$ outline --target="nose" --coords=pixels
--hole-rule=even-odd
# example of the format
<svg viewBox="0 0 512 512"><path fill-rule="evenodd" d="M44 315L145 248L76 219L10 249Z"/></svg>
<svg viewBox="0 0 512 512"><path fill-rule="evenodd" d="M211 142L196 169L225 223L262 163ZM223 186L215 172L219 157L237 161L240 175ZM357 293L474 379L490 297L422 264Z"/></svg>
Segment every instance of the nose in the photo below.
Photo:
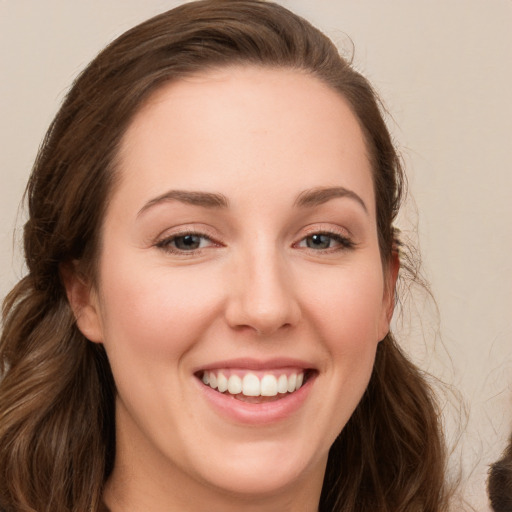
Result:
<svg viewBox="0 0 512 512"><path fill-rule="evenodd" d="M235 269L231 269L231 274L228 285L230 289L228 293L229 297L226 309L226 318L229 325L233 328L239 330L251 330L259 335L270 335L287 328L294 327L300 321L301 311L296 295L294 279L285 259L269 251L261 251L257 254L253 253L241 257Z"/></svg>

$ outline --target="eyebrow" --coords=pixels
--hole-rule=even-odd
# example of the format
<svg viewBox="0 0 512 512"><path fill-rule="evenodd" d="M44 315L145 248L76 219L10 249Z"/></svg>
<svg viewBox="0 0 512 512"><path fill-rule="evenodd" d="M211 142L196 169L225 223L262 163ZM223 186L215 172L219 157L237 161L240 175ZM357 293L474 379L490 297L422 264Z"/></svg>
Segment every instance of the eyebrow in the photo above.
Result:
<svg viewBox="0 0 512 512"><path fill-rule="evenodd" d="M228 208L229 203L226 197L222 194L196 191L171 190L147 202L138 212L137 217L155 205L166 202L175 201L206 208Z"/></svg>
<svg viewBox="0 0 512 512"><path fill-rule="evenodd" d="M363 208L366 213L368 213L368 208L360 196L353 191L342 187L321 187L319 188L315 188L302 192L297 198L295 202L295 206L300 207L312 207L320 205L329 201L335 198L341 198L345 197L354 200Z"/></svg>
<svg viewBox="0 0 512 512"><path fill-rule="evenodd" d="M150 200L141 208L137 214L137 218L153 206L166 202L177 201L196 206L207 208L219 208L223 209L229 207L229 201L223 194L207 192L175 190L171 190ZM294 206L307 208L317 206L336 198L341 198L346 197L354 200L361 205L365 212L368 213L366 205L360 196L354 192L343 187L321 187L302 191L294 202Z"/></svg>

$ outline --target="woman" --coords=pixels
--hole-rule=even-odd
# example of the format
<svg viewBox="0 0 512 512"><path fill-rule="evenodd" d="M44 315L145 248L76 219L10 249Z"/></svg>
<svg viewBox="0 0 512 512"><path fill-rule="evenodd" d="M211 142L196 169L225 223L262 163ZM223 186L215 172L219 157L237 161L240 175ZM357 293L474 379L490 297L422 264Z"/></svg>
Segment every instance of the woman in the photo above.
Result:
<svg viewBox="0 0 512 512"><path fill-rule="evenodd" d="M399 207L402 182L400 165L370 85L340 57L333 44L304 20L276 5L262 1L206 1L189 3L154 18L125 33L102 52L78 78L48 132L27 189L29 216L24 235L28 274L6 298L0 356L4 376L0 388L0 505L6 510L206 510L438 511L447 509L444 449L435 402L420 372L403 356L389 332L399 260L393 223Z"/></svg>

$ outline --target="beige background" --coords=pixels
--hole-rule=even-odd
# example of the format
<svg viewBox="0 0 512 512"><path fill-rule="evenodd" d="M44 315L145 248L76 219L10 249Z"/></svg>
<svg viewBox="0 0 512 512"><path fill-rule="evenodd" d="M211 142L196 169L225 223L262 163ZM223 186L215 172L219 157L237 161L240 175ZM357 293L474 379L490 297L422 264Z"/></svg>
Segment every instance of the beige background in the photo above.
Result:
<svg viewBox="0 0 512 512"><path fill-rule="evenodd" d="M420 364L460 390L468 408L461 429L456 429L459 408L454 397L447 401L446 416L448 436L452 441L462 435L452 460L456 468L462 459L465 498L478 511L488 510L484 484L488 464L497 457L512 426L512 208L510 199L512 191L512 0L282 0L283 4L312 20L345 49L350 50L349 35L355 45L355 64L372 80L392 115L388 121L405 159L413 199L400 223L406 230L417 225L426 274L430 280L440 313L437 318L433 304L416 298L411 326L402 332L405 346ZM157 0L0 0L0 297L4 296L23 272L19 249L13 249L13 228L19 237L23 216L18 206L32 162L44 133L73 77L103 46L127 28L180 2Z"/></svg>

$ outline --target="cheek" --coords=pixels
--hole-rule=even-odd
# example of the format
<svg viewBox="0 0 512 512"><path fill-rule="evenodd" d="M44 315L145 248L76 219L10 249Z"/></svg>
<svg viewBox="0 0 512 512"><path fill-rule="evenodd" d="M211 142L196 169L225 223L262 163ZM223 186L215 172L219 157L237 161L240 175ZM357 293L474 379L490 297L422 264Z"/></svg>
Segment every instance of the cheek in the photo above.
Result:
<svg viewBox="0 0 512 512"><path fill-rule="evenodd" d="M350 269L333 272L317 273L308 294L310 307L306 308L315 316L315 324L320 328L327 343L332 351L341 352L345 350L357 352L373 346L379 341L379 328L383 312L383 278L379 265L369 264L356 269Z"/></svg>
<svg viewBox="0 0 512 512"><path fill-rule="evenodd" d="M311 324L315 326L326 354L324 361L323 371L320 375L324 400L315 405L316 409L314 415L319 418L325 417L329 430L325 437L329 442L333 441L346 424L356 408L367 387L373 368L376 350L379 340L379 320L382 313L383 279L380 269L380 263L377 259L378 265L371 264L326 270L315 274L314 286L309 286L307 310L311 316Z"/></svg>
<svg viewBox="0 0 512 512"><path fill-rule="evenodd" d="M190 267L177 272L161 266L122 265L122 261L105 273L102 282L101 306L105 345L107 349L132 353L136 357L142 358L139 362L150 359L161 361L162 356L170 356L178 357L199 341L218 307L218 288L211 273L206 273L197 268ZM137 269L129 273L123 272L123 268Z"/></svg>

